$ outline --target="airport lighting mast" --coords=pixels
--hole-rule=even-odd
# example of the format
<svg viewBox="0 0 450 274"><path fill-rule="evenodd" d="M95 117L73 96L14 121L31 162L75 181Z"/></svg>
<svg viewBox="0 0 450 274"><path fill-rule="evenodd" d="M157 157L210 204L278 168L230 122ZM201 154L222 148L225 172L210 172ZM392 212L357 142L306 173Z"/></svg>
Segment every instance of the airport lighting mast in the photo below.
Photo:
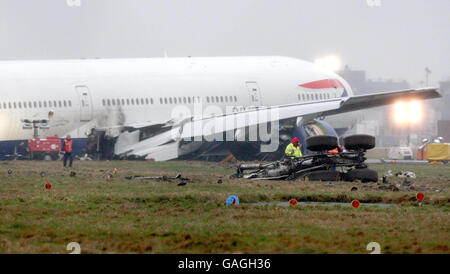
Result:
<svg viewBox="0 0 450 274"><path fill-rule="evenodd" d="M33 137L34 139L38 139L39 137L39 129L48 129L50 128L48 124L50 120L46 119L31 120L29 119L22 119L21 122L23 123L23 127L21 127L25 130L29 130L33 129L34 130Z"/></svg>

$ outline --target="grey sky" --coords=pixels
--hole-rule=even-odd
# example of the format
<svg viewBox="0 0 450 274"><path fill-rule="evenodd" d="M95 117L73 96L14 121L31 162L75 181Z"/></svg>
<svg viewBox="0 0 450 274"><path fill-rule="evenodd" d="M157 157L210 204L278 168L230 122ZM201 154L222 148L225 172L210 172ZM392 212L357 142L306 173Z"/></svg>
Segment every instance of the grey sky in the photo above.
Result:
<svg viewBox="0 0 450 274"><path fill-rule="evenodd" d="M162 1L144 0L81 0L81 7L69 7L66 0L0 0L0 59L50 59L107 57L161 57L166 50L169 56L283 55L310 60L329 54L340 56L342 62L355 69L365 69L371 79L384 79L407 80L414 87L424 78L424 69L427 65L432 71L430 79L431 85L450 78L450 0L380 0L381 6L369 6L366 0L272 0L188 0L184 1L166 0Z"/></svg>

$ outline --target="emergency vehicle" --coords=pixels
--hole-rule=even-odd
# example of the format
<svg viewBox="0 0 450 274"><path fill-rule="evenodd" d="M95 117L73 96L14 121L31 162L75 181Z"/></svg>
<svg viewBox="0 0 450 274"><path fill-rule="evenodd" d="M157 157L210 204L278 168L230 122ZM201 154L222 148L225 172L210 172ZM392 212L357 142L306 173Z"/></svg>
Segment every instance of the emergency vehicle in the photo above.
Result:
<svg viewBox="0 0 450 274"><path fill-rule="evenodd" d="M59 159L59 153L61 150L61 140L57 137L52 137L50 136L45 139L32 139L28 140L28 149L27 149L29 153L30 159L41 160L55 160Z"/></svg>

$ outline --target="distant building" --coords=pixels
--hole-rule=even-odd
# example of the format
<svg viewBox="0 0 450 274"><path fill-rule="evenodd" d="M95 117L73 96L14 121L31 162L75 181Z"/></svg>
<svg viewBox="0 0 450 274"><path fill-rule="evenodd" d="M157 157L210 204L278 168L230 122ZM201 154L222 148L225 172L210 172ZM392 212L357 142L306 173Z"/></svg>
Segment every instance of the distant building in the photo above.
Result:
<svg viewBox="0 0 450 274"><path fill-rule="evenodd" d="M357 125L352 131L369 131L377 137L377 146L382 147L386 147L402 145L406 144L410 140L412 145L419 145L422 138L434 138L437 134L437 121L441 115L442 120L450 119L450 108L443 108L444 105L450 106L450 82L441 82L441 91L446 90L446 101L441 102L437 99L423 102L423 121L418 125L397 124L392 120L393 110L393 106L388 106L365 110ZM379 92L401 90L410 88L408 81L378 80L366 79L366 72L363 70L352 70L349 66L345 66L345 68L337 73L345 79L351 86L356 96L357 95ZM441 114L438 109L446 109L446 112Z"/></svg>
<svg viewBox="0 0 450 274"><path fill-rule="evenodd" d="M439 82L439 91L443 97L441 100L440 104L441 114L441 120L450 120L450 108L447 106L450 106L450 80L448 81L443 81Z"/></svg>
<svg viewBox="0 0 450 274"><path fill-rule="evenodd" d="M342 70L337 73L344 78L351 86L355 94L359 95L364 94L383 91L388 91L406 89L410 87L407 81L395 81L391 80L383 81L376 81L366 78L366 72L362 70L352 70L347 64Z"/></svg>

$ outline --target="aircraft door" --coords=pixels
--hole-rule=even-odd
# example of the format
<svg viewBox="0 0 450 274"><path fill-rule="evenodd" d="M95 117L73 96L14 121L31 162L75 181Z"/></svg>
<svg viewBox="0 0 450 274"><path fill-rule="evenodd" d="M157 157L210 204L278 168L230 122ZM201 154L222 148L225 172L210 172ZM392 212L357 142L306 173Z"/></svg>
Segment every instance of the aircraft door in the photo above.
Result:
<svg viewBox="0 0 450 274"><path fill-rule="evenodd" d="M261 106L262 102L261 101L260 91L257 82L246 82L246 85L249 93L250 99L251 104L255 106Z"/></svg>
<svg viewBox="0 0 450 274"><path fill-rule="evenodd" d="M93 111L92 100L89 90L87 86L76 86L75 89L76 89L79 100L80 106L80 121L88 121L92 120L93 115Z"/></svg>

